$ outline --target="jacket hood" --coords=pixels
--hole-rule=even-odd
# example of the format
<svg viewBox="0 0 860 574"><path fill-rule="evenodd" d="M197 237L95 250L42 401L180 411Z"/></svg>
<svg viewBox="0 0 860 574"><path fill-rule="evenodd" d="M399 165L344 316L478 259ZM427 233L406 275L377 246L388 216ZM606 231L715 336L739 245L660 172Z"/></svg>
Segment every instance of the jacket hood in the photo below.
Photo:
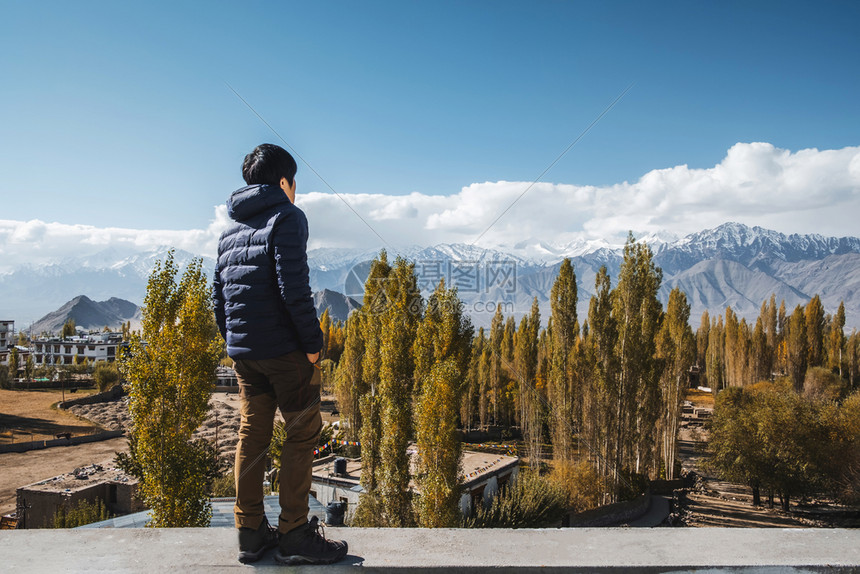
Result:
<svg viewBox="0 0 860 574"><path fill-rule="evenodd" d="M266 184L256 184L241 188L233 192L227 201L228 215L236 221L244 221L277 205L291 203L281 188Z"/></svg>

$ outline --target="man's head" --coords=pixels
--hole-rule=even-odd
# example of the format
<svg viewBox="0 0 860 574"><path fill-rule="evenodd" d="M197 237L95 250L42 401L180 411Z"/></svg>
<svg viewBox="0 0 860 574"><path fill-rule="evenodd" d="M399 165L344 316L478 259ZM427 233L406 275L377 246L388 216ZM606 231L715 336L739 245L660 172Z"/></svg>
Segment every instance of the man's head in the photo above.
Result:
<svg viewBox="0 0 860 574"><path fill-rule="evenodd" d="M281 187L293 202L295 198L295 175L297 171L297 165L291 154L279 146L272 144L261 144L245 157L242 170L243 178L248 185L259 184L267 184Z"/></svg>

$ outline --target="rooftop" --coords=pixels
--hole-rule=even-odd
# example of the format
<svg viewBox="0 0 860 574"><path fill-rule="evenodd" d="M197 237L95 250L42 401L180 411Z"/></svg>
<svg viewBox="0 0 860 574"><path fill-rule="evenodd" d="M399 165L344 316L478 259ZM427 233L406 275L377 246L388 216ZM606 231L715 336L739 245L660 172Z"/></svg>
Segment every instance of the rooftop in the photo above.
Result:
<svg viewBox="0 0 860 574"><path fill-rule="evenodd" d="M462 472L461 477L466 487L470 482L480 480L494 472L512 466L517 466L520 460L516 457L500 454L471 451L463 451L462 456ZM362 466L361 459L346 459L346 476L334 476L334 462L337 457L332 455L314 461L313 468L313 477L354 485L359 485ZM410 445L408 453L412 456L417 455L417 447ZM411 486L415 487L414 482L410 482ZM413 469L415 463L413 458Z"/></svg>
<svg viewBox="0 0 860 574"><path fill-rule="evenodd" d="M80 529L125 528L143 528L150 520L150 510L138 512L78 527ZM234 513L235 498L217 498L211 500L212 516L210 523L211 528L235 528ZM278 518L280 511L279 501L277 495L264 496L264 506L267 517L270 524L278 524ZM309 499L309 516L317 516L320 521L325 521L325 509L312 495Z"/></svg>
<svg viewBox="0 0 860 574"><path fill-rule="evenodd" d="M724 528L630 529L619 528L593 529L394 529L328 528L326 536L347 539L350 554L337 566L289 568L289 572L310 574L346 572L376 573L395 572L439 573L496 570L503 572L686 572L696 570L716 572L857 572L860 567L860 530L838 529L728 529ZM236 532L228 528L200 529L38 530L0 531L0 555L9 571L143 573L167 571L187 573L216 573L248 568L236 562ZM268 554L253 567L265 570L284 572Z"/></svg>
<svg viewBox="0 0 860 574"><path fill-rule="evenodd" d="M25 486L20 488L32 491L55 492L72 492L86 488L98 482L113 482L136 483L137 479L131 477L118 468L110 467L106 468L97 464L93 464L85 467L77 468L73 472L60 475Z"/></svg>

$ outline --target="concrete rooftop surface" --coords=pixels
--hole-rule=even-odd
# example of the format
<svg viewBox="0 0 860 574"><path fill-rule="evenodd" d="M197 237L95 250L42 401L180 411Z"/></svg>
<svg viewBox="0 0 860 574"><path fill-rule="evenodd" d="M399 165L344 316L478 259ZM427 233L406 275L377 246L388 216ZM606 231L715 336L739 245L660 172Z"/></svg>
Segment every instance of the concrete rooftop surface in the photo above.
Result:
<svg viewBox="0 0 860 574"><path fill-rule="evenodd" d="M705 572L860 572L860 530L836 529L789 529L665 528L643 529L614 528L548 529L386 529L330 528L326 531L329 538L343 538L349 542L349 554L343 562L330 566L280 567L274 561L272 551L254 566L237 563L236 531L224 528L189 529L26 530L0 531L0 572L91 573L209 573L257 569L298 573L383 572L479 572L489 570L500 572Z"/></svg>

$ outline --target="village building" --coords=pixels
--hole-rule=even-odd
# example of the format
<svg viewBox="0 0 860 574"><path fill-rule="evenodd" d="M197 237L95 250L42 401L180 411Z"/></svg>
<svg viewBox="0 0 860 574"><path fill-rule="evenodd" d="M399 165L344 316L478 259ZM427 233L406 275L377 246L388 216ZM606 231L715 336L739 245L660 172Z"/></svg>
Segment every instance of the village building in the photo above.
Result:
<svg viewBox="0 0 860 574"><path fill-rule="evenodd" d="M115 468L107 468L97 465L91 465L74 471L18 488L16 492L18 528L53 528L55 516L61 507L68 511L84 500L91 504L101 499L110 514L118 515L136 512L142 509L142 504L135 498L138 480Z"/></svg>
<svg viewBox="0 0 860 574"><path fill-rule="evenodd" d="M105 362L114 362L123 343L122 333L116 332L110 332L64 338L58 337L44 337L36 338L32 343L34 362L40 366L80 364L86 360L90 363Z"/></svg>
<svg viewBox="0 0 860 574"><path fill-rule="evenodd" d="M14 344L14 321L10 320L0 320L0 351L6 351L8 347Z"/></svg>
<svg viewBox="0 0 860 574"><path fill-rule="evenodd" d="M470 451L464 451L462 455L462 492L460 500L460 510L467 517L480 505L486 506L490 501L506 484L517 476L519 464L518 457L489 453ZM332 502L341 502L347 504L348 514L354 510L364 490L360 483L361 473L361 458L347 459L330 455L315 461L313 465L311 495L325 507ZM410 469L414 477L417 464L417 448L413 445L408 448L411 460ZM410 480L410 487L420 497L420 490L414 480Z"/></svg>

